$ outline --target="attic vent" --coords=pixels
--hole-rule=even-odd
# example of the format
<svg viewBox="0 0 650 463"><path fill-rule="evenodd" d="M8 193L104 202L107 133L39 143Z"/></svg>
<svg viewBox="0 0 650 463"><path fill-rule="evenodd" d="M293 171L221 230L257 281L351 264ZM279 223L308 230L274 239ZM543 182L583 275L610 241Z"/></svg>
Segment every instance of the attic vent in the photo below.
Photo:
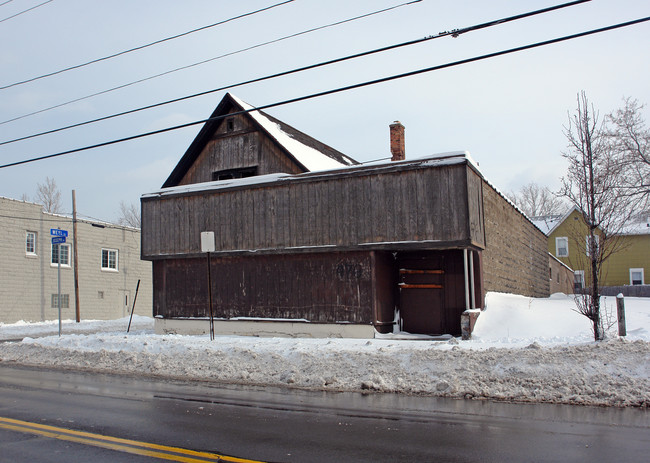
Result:
<svg viewBox="0 0 650 463"><path fill-rule="evenodd" d="M234 120L233 118L230 118L226 119L226 131L228 132L230 132L234 131Z"/></svg>
<svg viewBox="0 0 650 463"><path fill-rule="evenodd" d="M216 171L212 173L212 180L215 181L233 179L245 178L255 176L258 174L258 166L252 166L248 167L231 169Z"/></svg>

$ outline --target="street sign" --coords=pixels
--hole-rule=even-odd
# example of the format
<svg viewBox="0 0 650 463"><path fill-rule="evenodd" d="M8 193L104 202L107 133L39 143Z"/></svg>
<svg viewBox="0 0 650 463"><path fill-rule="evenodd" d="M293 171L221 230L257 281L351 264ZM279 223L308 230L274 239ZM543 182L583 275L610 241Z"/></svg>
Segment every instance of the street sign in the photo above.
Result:
<svg viewBox="0 0 650 463"><path fill-rule="evenodd" d="M56 237L52 237L52 244L59 244L66 243L66 236L54 236Z"/></svg>
<svg viewBox="0 0 650 463"><path fill-rule="evenodd" d="M67 237L68 236L68 232L66 230L56 229L50 229L50 235L55 236L63 237Z"/></svg>

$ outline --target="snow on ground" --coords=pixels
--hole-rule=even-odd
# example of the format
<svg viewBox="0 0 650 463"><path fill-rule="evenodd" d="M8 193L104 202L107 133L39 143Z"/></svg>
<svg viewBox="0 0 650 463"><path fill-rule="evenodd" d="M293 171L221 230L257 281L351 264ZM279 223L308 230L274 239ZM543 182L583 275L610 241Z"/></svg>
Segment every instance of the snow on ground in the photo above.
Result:
<svg viewBox="0 0 650 463"><path fill-rule="evenodd" d="M63 336L58 337L58 322L0 324L0 340L14 340L0 343L0 361L28 365L232 383L281 386L338 391L368 391L422 394L459 398L480 398L512 401L650 407L650 299L626 298L627 337L619 338L611 329L607 341L593 342L589 320L573 311L573 297L555 295L547 299L534 299L490 292L487 298L487 309L479 316L472 340L451 339L447 341L401 340L394 336L371 340L270 338L219 336L213 341L206 336L153 335L153 319L135 316L130 333L126 333L128 318L105 322L63 323ZM615 298L603 298L605 307L615 315Z"/></svg>

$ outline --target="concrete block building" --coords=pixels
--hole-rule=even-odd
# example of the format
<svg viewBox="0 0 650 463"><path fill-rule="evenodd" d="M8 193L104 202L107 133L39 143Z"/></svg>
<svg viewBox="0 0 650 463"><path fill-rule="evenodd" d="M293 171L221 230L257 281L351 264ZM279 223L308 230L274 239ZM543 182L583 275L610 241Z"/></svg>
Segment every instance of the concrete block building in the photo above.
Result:
<svg viewBox="0 0 650 463"><path fill-rule="evenodd" d="M58 319L58 257L61 261L61 302L63 319L75 319L74 252L73 219L67 216L45 213L39 204L0 197L0 227L3 231L0 249L0 322L11 323L18 321L41 321ZM135 310L136 314L151 316L152 304L151 263L140 260L140 230L97 221L77 220L77 256L80 318L101 320L121 318L130 314L138 280L140 284ZM50 229L59 229L68 231L67 241L59 250L51 244Z"/></svg>

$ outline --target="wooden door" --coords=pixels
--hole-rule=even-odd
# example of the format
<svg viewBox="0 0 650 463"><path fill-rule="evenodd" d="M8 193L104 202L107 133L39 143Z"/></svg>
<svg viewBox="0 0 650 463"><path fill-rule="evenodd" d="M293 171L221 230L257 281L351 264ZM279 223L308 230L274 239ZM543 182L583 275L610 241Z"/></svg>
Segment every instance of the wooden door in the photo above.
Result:
<svg viewBox="0 0 650 463"><path fill-rule="evenodd" d="M430 267L431 262L421 261L419 265L400 266L399 273L400 313L402 324L402 330L410 333L421 334L444 334L448 331L445 317L444 302L444 269Z"/></svg>

